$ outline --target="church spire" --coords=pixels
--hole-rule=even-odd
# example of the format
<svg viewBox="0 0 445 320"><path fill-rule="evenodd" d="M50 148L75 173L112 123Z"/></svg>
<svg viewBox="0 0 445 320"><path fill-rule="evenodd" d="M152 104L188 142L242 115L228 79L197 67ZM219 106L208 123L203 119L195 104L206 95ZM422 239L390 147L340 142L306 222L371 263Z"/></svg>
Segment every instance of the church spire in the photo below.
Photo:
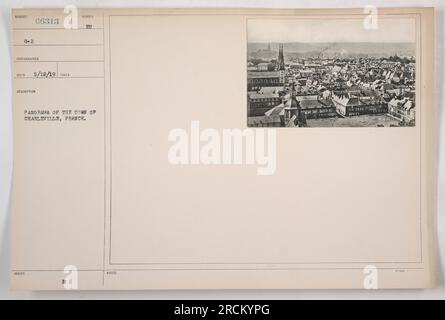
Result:
<svg viewBox="0 0 445 320"><path fill-rule="evenodd" d="M284 55L284 46L281 42L279 45L278 63L278 70L285 70Z"/></svg>

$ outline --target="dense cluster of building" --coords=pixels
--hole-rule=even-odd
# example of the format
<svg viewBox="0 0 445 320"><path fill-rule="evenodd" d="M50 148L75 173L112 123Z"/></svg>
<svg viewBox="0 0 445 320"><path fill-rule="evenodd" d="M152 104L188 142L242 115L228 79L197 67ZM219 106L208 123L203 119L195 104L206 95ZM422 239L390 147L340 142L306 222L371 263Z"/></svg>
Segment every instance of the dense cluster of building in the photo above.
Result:
<svg viewBox="0 0 445 320"><path fill-rule="evenodd" d="M248 92L248 126L306 126L310 119L352 117L364 115L386 115L397 120L399 126L415 126L415 58L403 58L396 55L389 57L364 57L330 58L324 57L300 58L285 62L283 45L279 45L278 55L271 59L249 59L247 88Z"/></svg>

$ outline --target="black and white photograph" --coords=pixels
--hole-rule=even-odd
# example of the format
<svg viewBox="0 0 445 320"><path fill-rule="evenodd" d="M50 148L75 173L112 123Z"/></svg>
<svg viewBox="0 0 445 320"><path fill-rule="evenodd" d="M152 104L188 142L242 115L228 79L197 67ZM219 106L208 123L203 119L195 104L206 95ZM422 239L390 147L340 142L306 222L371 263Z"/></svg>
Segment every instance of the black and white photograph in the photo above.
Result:
<svg viewBox="0 0 445 320"><path fill-rule="evenodd" d="M247 126L254 127L412 127L416 125L416 39L414 19L393 17L377 19L371 23L357 18L331 19L327 17L311 18L273 19L249 19L248 24L247 69Z"/></svg>

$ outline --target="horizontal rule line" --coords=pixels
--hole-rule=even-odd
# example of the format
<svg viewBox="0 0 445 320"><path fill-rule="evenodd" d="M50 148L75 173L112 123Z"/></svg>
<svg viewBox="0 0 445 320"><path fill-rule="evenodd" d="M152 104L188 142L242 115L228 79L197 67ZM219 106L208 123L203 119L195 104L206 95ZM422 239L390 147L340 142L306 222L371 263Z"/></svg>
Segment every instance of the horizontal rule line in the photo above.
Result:
<svg viewBox="0 0 445 320"><path fill-rule="evenodd" d="M256 270L260 271L277 270L305 270L303 271L311 270L315 271L332 270L363 270L363 268L345 267L334 267L312 268L302 268L296 267L298 268L222 268L189 268L185 269L173 268L164 268L142 269L108 269L76 270L82 272L105 272L146 271L241 271L246 270L244 271ZM28 270L13 270L10 272L62 272L65 270ZM381 268L376 268L383 270L397 270L401 269L408 270L424 270L424 268L416 268L412 267L404 268L398 268L385 267Z"/></svg>
<svg viewBox="0 0 445 320"><path fill-rule="evenodd" d="M11 272L50 272L64 272L64 270L45 269L18 269L16 270L12 270ZM101 269L79 269L76 271L89 272L101 272L105 270Z"/></svg>
<svg viewBox="0 0 445 320"><path fill-rule="evenodd" d="M68 31L83 30L103 30L103 28L74 28L70 29L66 28L13 28L12 30L48 30L64 30Z"/></svg>
<svg viewBox="0 0 445 320"><path fill-rule="evenodd" d="M74 79L72 78L76 79L85 78L87 79L92 78L104 78L104 76L86 76L82 77L80 76L76 77L72 76L74 77L16 77L13 79Z"/></svg>
<svg viewBox="0 0 445 320"><path fill-rule="evenodd" d="M104 60L61 60L57 61L51 60L16 60L13 62L19 62L19 63L23 62L34 63L44 62L48 63L57 62L63 63L64 62L104 62Z"/></svg>
<svg viewBox="0 0 445 320"><path fill-rule="evenodd" d="M328 265L343 264L357 264L361 265L374 264L422 264L422 261L413 262L415 261L401 262L389 262L375 261L371 262L366 262L161 262L143 263L145 262L137 263L110 263L110 265L251 265L255 264L260 265L280 265L278 264L287 265L300 265L304 264L309 265L317 265L324 264Z"/></svg>
<svg viewBox="0 0 445 320"><path fill-rule="evenodd" d="M63 46L61 47L68 46L74 46L72 47L79 46L102 46L105 44L101 43L103 44L16 44L12 46L17 47L36 47L55 46Z"/></svg>

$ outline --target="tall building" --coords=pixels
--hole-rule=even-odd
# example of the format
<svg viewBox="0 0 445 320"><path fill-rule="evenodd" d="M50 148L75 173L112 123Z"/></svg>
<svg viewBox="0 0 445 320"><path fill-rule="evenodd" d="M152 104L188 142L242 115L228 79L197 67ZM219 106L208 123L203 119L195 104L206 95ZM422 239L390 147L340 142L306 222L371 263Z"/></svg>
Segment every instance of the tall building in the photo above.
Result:
<svg viewBox="0 0 445 320"><path fill-rule="evenodd" d="M279 44L278 64L278 70L283 71L281 70L285 70L284 53L284 46L283 44Z"/></svg>
<svg viewBox="0 0 445 320"><path fill-rule="evenodd" d="M274 87L283 86L284 82L284 72L280 71L248 71L248 91L255 91L259 90L264 87Z"/></svg>
<svg viewBox="0 0 445 320"><path fill-rule="evenodd" d="M306 126L306 118L305 114L301 112L301 107L300 103L296 98L296 91L295 84L292 84L292 90L290 98L285 105L284 112L284 118L285 126L289 127L293 127L297 126L301 127Z"/></svg>

